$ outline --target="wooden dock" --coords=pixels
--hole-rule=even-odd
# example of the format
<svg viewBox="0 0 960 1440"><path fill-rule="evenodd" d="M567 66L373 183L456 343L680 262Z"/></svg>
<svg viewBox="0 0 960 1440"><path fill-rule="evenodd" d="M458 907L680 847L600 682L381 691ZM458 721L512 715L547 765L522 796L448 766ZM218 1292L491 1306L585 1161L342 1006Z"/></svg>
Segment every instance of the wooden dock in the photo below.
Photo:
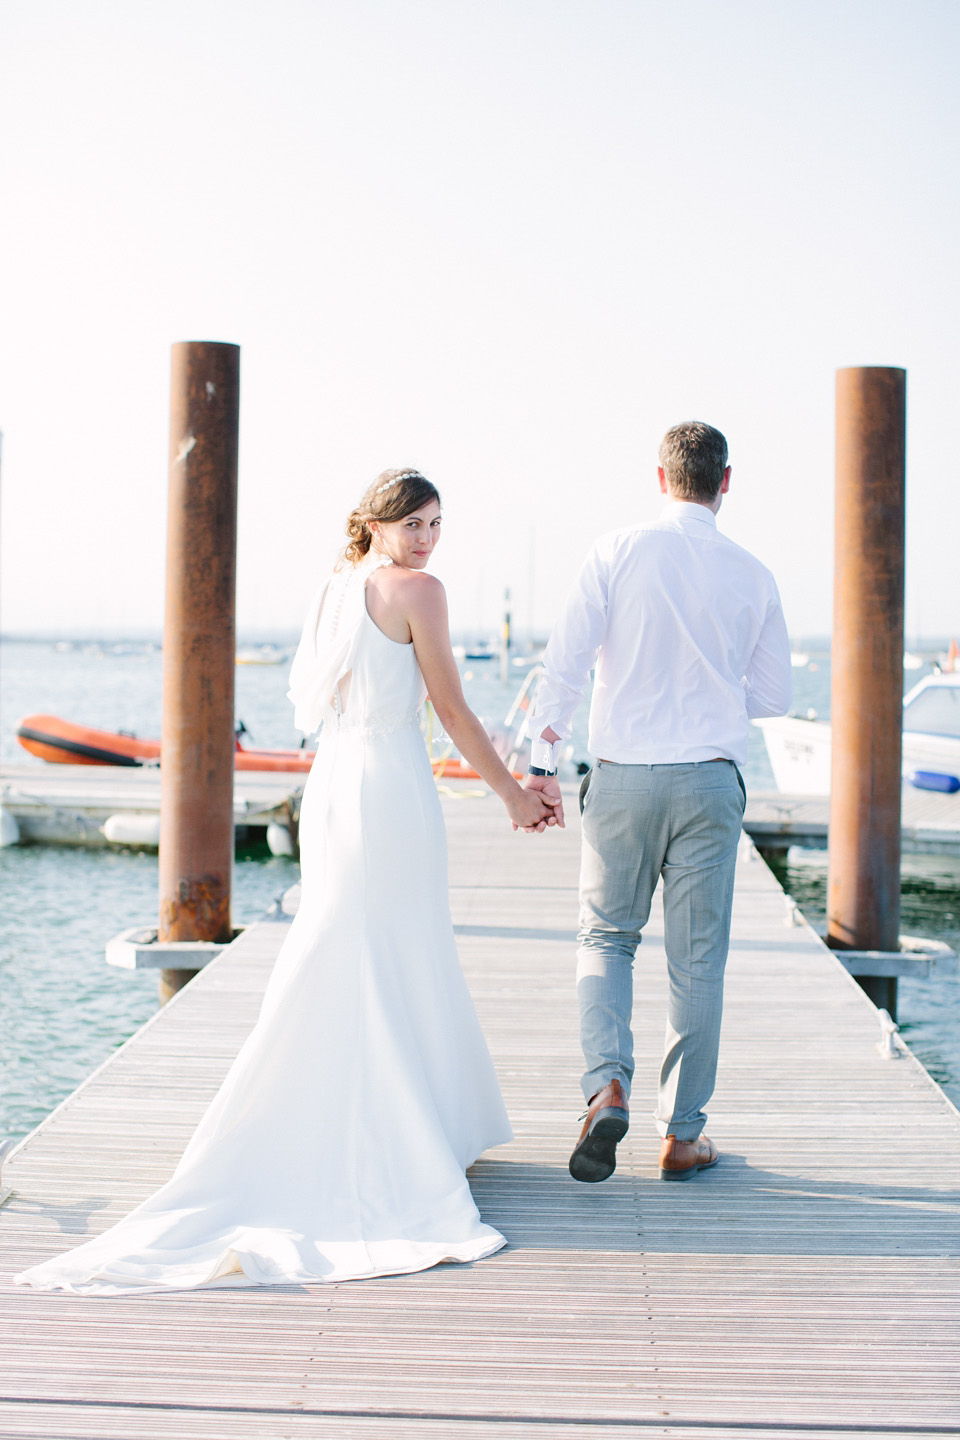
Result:
<svg viewBox="0 0 960 1440"><path fill-rule="evenodd" d="M660 923L655 913L637 963L637 1066L631 1126L615 1177L600 1186L576 1185L565 1168L581 1110L573 971L577 827L539 837L511 836L495 801L450 793L444 799L451 845L451 892L462 957L495 1058L518 1139L483 1158L471 1174L481 1213L508 1236L509 1248L475 1265L326 1287L197 1292L126 1299L69 1297L12 1287L11 1273L102 1229L164 1180L255 1017L262 987L286 927L282 919L253 926L107 1063L24 1144L3 1175L16 1192L0 1211L0 1435L78 1440L282 1437L556 1437L649 1435L724 1437L960 1436L960 1116L911 1056L882 1060L876 1010L807 926L787 926L783 895L747 841L742 845L719 1080L708 1129L724 1154L718 1168L683 1186L660 1184L651 1111L663 1029L664 978Z"/></svg>

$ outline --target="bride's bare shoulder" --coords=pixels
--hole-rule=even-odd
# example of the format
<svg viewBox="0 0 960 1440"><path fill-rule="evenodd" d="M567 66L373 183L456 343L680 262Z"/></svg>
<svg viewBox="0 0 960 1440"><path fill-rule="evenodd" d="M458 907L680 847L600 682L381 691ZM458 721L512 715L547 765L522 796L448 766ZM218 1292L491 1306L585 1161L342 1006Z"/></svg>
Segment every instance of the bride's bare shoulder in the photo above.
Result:
<svg viewBox="0 0 960 1440"><path fill-rule="evenodd" d="M398 565L384 566L372 575L368 584L373 585L384 600L398 602L406 607L431 608L444 602L445 592L443 585L436 577L424 571L414 571Z"/></svg>

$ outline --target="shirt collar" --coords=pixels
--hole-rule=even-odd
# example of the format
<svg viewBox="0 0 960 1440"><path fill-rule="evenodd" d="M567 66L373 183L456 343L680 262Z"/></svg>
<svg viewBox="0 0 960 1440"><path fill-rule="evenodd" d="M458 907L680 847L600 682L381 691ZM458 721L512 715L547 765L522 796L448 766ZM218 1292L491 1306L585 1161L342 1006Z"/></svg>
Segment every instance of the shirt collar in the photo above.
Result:
<svg viewBox="0 0 960 1440"><path fill-rule="evenodd" d="M690 520L703 522L716 530L716 515L704 505L689 501L679 500L670 500L664 507L661 518L673 518L683 521Z"/></svg>

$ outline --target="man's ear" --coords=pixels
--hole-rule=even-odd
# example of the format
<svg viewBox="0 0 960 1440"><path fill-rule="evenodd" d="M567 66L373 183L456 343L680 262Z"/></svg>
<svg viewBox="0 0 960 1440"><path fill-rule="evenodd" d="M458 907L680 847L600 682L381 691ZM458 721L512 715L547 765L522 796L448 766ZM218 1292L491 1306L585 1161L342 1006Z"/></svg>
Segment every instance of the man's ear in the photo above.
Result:
<svg viewBox="0 0 960 1440"><path fill-rule="evenodd" d="M665 495L668 494L668 490L664 467L657 466L657 471L659 483L660 493Z"/></svg>
<svg viewBox="0 0 960 1440"><path fill-rule="evenodd" d="M726 494L729 489L732 467L728 465L724 468L723 477L719 493L722 494Z"/></svg>

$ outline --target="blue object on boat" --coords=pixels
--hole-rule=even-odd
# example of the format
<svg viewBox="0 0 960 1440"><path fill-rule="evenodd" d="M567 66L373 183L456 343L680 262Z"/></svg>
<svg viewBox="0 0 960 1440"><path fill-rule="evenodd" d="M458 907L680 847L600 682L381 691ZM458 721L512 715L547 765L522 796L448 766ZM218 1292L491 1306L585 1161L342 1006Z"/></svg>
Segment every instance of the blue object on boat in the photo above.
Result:
<svg viewBox="0 0 960 1440"><path fill-rule="evenodd" d="M910 783L917 788L948 793L954 793L960 790L960 778L954 775L938 772L919 770L912 773L909 777Z"/></svg>

